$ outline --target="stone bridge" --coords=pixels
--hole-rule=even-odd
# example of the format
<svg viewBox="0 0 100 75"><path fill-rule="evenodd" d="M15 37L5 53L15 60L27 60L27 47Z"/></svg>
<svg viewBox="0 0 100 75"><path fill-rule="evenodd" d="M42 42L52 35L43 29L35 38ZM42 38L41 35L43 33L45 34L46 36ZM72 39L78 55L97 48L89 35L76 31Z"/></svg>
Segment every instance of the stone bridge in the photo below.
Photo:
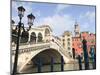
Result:
<svg viewBox="0 0 100 75"><path fill-rule="evenodd" d="M18 63L18 70L17 68L18 72L21 72L24 68L30 61L34 61L34 67L35 65L35 61L36 61L38 57L44 59L42 60L44 64L46 64L50 63L50 59L52 56L55 60L55 63L60 63L60 57L63 56L64 62L67 63L70 61L74 60L71 58L70 57L68 53L63 47L63 45L62 47L60 43L57 39L53 37L51 38L55 40L53 41L51 41L46 43L32 44L21 45L19 48ZM15 47L12 47L12 65L14 63L15 49Z"/></svg>

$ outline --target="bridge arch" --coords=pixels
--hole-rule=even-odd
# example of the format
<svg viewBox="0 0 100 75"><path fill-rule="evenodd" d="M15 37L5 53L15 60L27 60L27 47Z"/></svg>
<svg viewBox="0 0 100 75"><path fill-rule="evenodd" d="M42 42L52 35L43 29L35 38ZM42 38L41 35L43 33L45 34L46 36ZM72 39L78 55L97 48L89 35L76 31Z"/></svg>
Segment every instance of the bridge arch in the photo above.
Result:
<svg viewBox="0 0 100 75"><path fill-rule="evenodd" d="M23 72L24 71L24 67L27 66L28 63L31 62L32 62L33 65L31 66L35 67L37 64L37 62L39 57L42 61L42 64L45 65L46 64L50 64L51 58L54 58L54 63L61 63L61 58L62 54L58 52L59 51L52 48L49 49L41 50L36 53L32 53L33 55L29 58L27 62L25 62L25 64L20 68L19 72Z"/></svg>
<svg viewBox="0 0 100 75"><path fill-rule="evenodd" d="M44 64L50 64L51 60L52 57L54 59L54 63L61 63L60 59L61 57L61 55L57 50L53 49L47 49L43 51L42 51L32 58L31 60L35 66L36 64L37 66L38 60L39 59L41 59L42 64L46 65Z"/></svg>

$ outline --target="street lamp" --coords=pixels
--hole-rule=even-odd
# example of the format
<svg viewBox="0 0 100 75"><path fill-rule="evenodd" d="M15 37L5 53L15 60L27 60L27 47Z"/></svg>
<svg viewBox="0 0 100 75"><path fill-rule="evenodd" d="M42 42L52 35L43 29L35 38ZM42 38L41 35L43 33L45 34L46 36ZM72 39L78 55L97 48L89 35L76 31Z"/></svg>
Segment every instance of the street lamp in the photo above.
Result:
<svg viewBox="0 0 100 75"><path fill-rule="evenodd" d="M13 21L12 19L11 24L13 24L14 26L15 22L14 19Z"/></svg>
<svg viewBox="0 0 100 75"><path fill-rule="evenodd" d="M22 26L21 20L24 15L25 9L24 10L23 6L19 6L21 7L18 7L18 14L20 21L18 25L18 33L16 46L16 51L14 60L13 71L12 75L16 75L17 69L18 56L19 50L19 41L21 29L21 24Z"/></svg>
<svg viewBox="0 0 100 75"><path fill-rule="evenodd" d="M19 50L19 45L20 37L21 29L22 27L25 31L24 26L25 25L21 22L22 18L23 16L24 18L24 14L25 10L23 6L19 6L21 7L18 7L18 15L20 20L18 24L18 33L17 37L16 50L14 61L14 63L12 75L16 75L17 69L18 56ZM28 18L28 23L29 27L28 32L33 24L35 17L32 13L27 16Z"/></svg>
<svg viewBox="0 0 100 75"><path fill-rule="evenodd" d="M29 31L30 29L33 24L35 17L32 13L27 16L28 19Z"/></svg>
<svg viewBox="0 0 100 75"><path fill-rule="evenodd" d="M25 10L23 6L19 6L21 7L18 7L18 15L21 20L24 15Z"/></svg>

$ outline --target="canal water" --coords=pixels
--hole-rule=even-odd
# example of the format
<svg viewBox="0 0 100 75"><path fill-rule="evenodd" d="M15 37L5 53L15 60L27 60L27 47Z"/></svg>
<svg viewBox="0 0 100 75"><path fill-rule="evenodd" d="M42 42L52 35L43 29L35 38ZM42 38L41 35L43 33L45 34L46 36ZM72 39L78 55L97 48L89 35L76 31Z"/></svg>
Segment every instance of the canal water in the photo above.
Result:
<svg viewBox="0 0 100 75"><path fill-rule="evenodd" d="M79 66L78 63L74 64L68 63L70 64L64 64L64 71L72 71L79 70ZM36 67L31 66L33 65L27 65L23 70L21 73L38 73L38 68ZM43 73L47 72L51 72L51 68L50 65L43 65L41 68L41 72ZM53 72L60 72L61 70L61 64L54 64L54 68ZM89 66L90 64L90 69L92 69L92 64L90 62ZM84 64L82 64L82 68L84 71Z"/></svg>

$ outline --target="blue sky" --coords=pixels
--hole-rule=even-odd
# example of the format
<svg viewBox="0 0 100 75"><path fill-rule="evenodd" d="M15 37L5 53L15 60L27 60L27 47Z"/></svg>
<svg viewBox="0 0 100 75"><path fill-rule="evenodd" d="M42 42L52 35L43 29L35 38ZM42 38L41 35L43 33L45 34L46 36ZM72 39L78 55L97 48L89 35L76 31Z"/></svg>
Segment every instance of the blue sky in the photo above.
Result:
<svg viewBox="0 0 100 75"><path fill-rule="evenodd" d="M95 6L88 6L76 5L62 4L48 3L44 3L28 2L19 2L13 1L12 4L12 18L15 22L17 24L19 20L18 17L17 9L19 6L23 6L26 10L24 16L22 20L26 27L27 25L28 27L27 22L27 15L31 13L33 13L34 14L36 18L34 22L34 27L42 25L49 25L53 30L54 35L60 35L65 31L67 30L73 32L74 30L74 25L76 20L80 26L80 31L88 31L94 33L95 33Z"/></svg>

